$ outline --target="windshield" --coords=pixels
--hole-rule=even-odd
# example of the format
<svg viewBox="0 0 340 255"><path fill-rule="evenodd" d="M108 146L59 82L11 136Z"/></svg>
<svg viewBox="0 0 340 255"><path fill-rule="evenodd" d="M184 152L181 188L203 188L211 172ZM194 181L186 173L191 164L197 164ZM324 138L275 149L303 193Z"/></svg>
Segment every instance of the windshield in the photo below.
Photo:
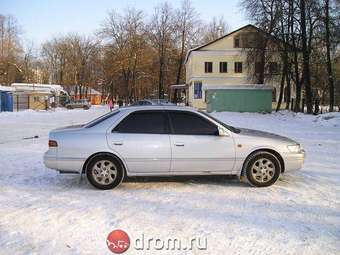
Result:
<svg viewBox="0 0 340 255"><path fill-rule="evenodd" d="M94 126L111 117L117 114L118 112L119 114L119 110L114 110L114 111L107 113L95 119L84 125L86 129L87 128L90 128Z"/></svg>
<svg viewBox="0 0 340 255"><path fill-rule="evenodd" d="M211 119L212 119L216 122L222 125L222 126L235 133L240 133L240 130L232 126L228 125L221 121L209 114L203 111L198 111L203 114Z"/></svg>

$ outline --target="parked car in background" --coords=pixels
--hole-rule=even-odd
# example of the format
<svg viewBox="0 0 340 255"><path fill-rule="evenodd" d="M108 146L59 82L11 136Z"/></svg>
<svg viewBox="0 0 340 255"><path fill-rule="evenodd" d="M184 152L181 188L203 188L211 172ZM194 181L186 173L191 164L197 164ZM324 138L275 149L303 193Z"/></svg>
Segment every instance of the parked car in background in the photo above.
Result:
<svg viewBox="0 0 340 255"><path fill-rule="evenodd" d="M68 109L82 108L86 110L90 108L91 107L91 103L86 99L82 99L78 100L72 101L68 103L66 103L65 107Z"/></svg>
<svg viewBox="0 0 340 255"><path fill-rule="evenodd" d="M259 187L269 186L276 182L280 175L288 171L300 169L304 161L304 151L298 143L288 138L270 133L255 130L236 128L219 121L206 113L188 107L168 106L140 106L121 108L105 115L87 124L57 129L50 132L49 137L49 148L44 157L44 163L49 168L71 173L85 173L90 183L95 187L101 189L111 189L120 184L125 176L164 176L187 175L235 175L246 178L251 185Z"/></svg>
<svg viewBox="0 0 340 255"><path fill-rule="evenodd" d="M135 102L130 105L131 106L138 106L155 105L176 105L172 103L165 99L143 99L145 100L140 100Z"/></svg>

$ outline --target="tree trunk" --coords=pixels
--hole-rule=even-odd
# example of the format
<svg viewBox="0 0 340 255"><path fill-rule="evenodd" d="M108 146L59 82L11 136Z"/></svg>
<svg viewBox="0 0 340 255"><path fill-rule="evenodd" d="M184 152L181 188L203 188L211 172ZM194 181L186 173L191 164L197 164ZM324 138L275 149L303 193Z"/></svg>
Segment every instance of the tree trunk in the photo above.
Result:
<svg viewBox="0 0 340 255"><path fill-rule="evenodd" d="M285 100L286 98L285 102L286 100L286 110L289 110L290 108L291 92L291 85L289 72L287 70L286 75L286 82L287 94L284 96L286 96ZM289 68L288 69L289 71Z"/></svg>
<svg viewBox="0 0 340 255"><path fill-rule="evenodd" d="M281 79L280 88L280 92L278 101L276 109L276 112L280 110L281 105L282 101L284 88L286 73L286 66L284 65L282 72Z"/></svg>
<svg viewBox="0 0 340 255"><path fill-rule="evenodd" d="M163 99L164 95L163 87L164 79L164 47L162 44L161 48L160 57L159 75L159 79L158 94L159 99Z"/></svg>
<svg viewBox="0 0 340 255"><path fill-rule="evenodd" d="M295 9L293 0L289 0L290 14L291 38L294 53L293 57L294 73L292 77L294 77L295 83L295 88L296 94L295 101L295 105L293 105L294 99L292 102L292 108L295 112L299 112L300 111L301 91L301 84L299 76L299 67L298 56L299 50L296 41L294 26L294 11Z"/></svg>
<svg viewBox="0 0 340 255"><path fill-rule="evenodd" d="M330 103L329 111L332 112L334 111L334 83L333 79L332 66L330 54L330 31L329 22L330 24L329 15L329 0L325 0L325 17L324 19L326 31L325 38L326 42L327 64L328 82L329 92L329 105Z"/></svg>
<svg viewBox="0 0 340 255"><path fill-rule="evenodd" d="M305 91L306 97L307 113L310 114L312 113L313 109L312 95L310 79L309 53L307 47L306 26L306 19L305 12L306 14L305 0L300 0L300 11L301 31L302 39L301 37L302 43L303 67L303 76Z"/></svg>
<svg viewBox="0 0 340 255"><path fill-rule="evenodd" d="M176 84L179 84L180 83L181 73L183 62L184 55L185 41L185 31L183 28L182 35L181 40L182 38L181 47L181 51L178 63L178 69L177 73Z"/></svg>

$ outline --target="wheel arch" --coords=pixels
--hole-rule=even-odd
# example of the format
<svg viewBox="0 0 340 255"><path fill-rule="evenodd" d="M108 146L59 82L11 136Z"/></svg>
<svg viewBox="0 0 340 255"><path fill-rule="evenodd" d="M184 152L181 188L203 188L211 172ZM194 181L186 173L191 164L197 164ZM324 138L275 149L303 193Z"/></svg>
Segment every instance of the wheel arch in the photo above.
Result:
<svg viewBox="0 0 340 255"><path fill-rule="evenodd" d="M278 160L280 164L281 169L281 173L284 173L285 167L284 161L282 155L281 157L280 153L275 150L268 148L261 148L253 151L247 156L243 163L242 167L241 176L244 176L245 171L248 161L249 158L254 154L260 152L267 152L273 154Z"/></svg>
<svg viewBox="0 0 340 255"><path fill-rule="evenodd" d="M123 167L125 177L127 174L127 172L126 167L122 159L113 153L112 152L108 152L102 151L104 152L97 152L88 157L83 165L82 169L82 173L86 173L86 169L90 161L94 158L98 156L102 156L104 155L112 157L117 160L118 160L122 167Z"/></svg>

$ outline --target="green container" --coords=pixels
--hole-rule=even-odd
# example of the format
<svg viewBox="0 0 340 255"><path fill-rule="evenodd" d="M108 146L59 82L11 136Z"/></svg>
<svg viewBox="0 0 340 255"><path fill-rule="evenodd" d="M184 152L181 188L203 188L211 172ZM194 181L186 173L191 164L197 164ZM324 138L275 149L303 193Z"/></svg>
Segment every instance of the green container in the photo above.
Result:
<svg viewBox="0 0 340 255"><path fill-rule="evenodd" d="M207 111L210 112L217 111L248 112L272 112L272 89L264 89L250 88L248 89L209 89L205 91L206 95Z"/></svg>

